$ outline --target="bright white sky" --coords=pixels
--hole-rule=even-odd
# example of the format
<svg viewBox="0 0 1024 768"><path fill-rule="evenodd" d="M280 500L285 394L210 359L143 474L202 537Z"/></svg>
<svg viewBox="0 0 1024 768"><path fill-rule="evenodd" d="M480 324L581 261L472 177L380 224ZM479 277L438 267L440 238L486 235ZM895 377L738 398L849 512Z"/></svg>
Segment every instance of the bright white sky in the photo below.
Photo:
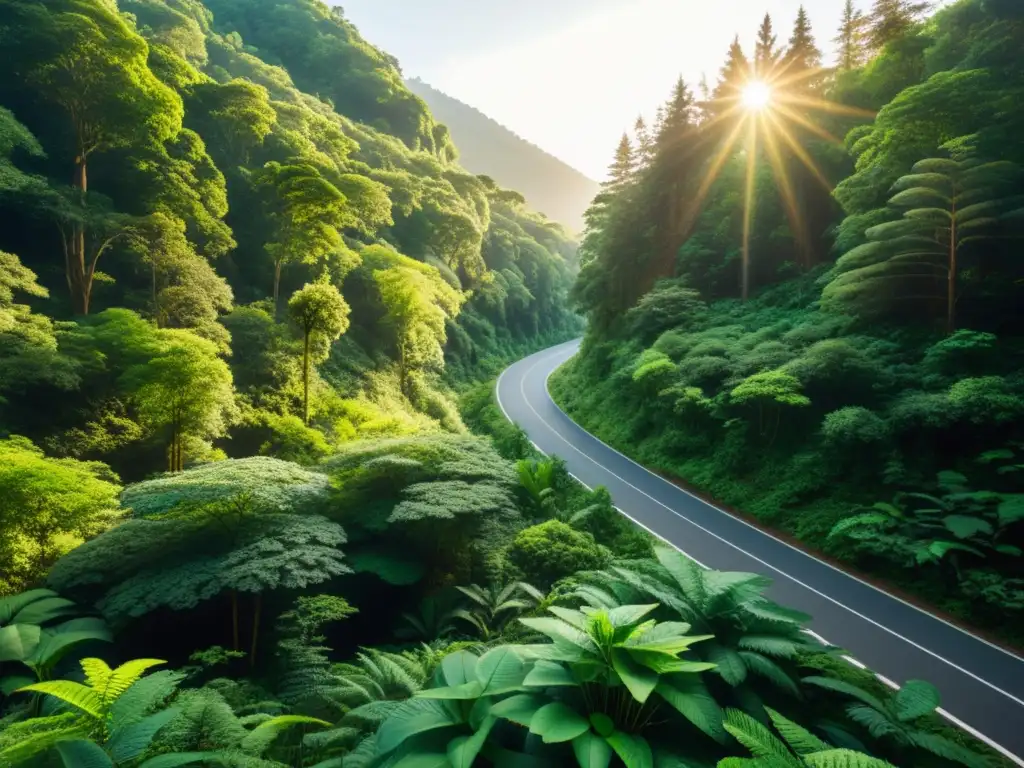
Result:
<svg viewBox="0 0 1024 768"><path fill-rule="evenodd" d="M640 112L649 118L665 99L680 73L694 88L704 72L712 85L733 37L738 33L749 55L758 26L766 11L772 15L780 45L787 41L801 0L497 0L342 0L346 13L370 42L398 57L407 76L414 76L473 106L593 178L603 180L616 143ZM818 44L831 62L844 0L804 0ZM860 7L866 7L870 0L855 0Z"/></svg>

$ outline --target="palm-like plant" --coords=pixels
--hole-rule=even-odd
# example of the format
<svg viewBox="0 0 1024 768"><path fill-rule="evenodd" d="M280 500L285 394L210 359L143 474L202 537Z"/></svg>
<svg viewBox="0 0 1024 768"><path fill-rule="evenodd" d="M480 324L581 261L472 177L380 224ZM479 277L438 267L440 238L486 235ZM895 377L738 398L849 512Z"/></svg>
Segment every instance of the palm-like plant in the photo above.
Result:
<svg viewBox="0 0 1024 768"><path fill-rule="evenodd" d="M656 748L646 737L655 732L648 728L656 712L679 715L722 743L728 738L721 725L722 713L701 683L700 673L713 665L681 658L691 646L708 638L688 635L689 626L678 622L659 623L647 618L656 605L628 605L609 610L551 608L554 616L519 620L552 642L518 646L502 645L478 657L463 650L445 657L435 674L433 685L397 707L364 747L385 758L428 764L468 766L481 754L494 763L527 759L530 765L564 765L571 759L585 768L608 765L615 754L629 767L651 765ZM495 730L502 731L499 739L488 738Z"/></svg>
<svg viewBox="0 0 1024 768"><path fill-rule="evenodd" d="M454 616L468 622L474 629L481 640L487 641L502 633L510 621L524 612L534 608L543 602L545 595L539 590L526 582L513 582L503 587L493 585L486 587L474 584L467 587L460 586L456 588L471 601L470 608L455 610Z"/></svg>
<svg viewBox="0 0 1024 768"><path fill-rule="evenodd" d="M989 763L984 757L946 738L920 727L920 719L934 712L940 703L940 696L935 687L925 681L911 680L885 699L877 697L855 685L837 679L813 676L803 678L804 683L828 691L841 694L854 700L845 708L850 719L866 728L871 735L905 749L920 749L970 768L985 768Z"/></svg>
<svg viewBox="0 0 1024 768"><path fill-rule="evenodd" d="M849 749L838 749L822 741L805 729L771 709L766 709L772 723L782 739L761 723L743 712L736 710L726 710L724 724L726 730L754 755L754 759L733 757L720 760L717 768L754 768L761 766L776 768L798 768L832 766L847 768L894 768L890 763Z"/></svg>
<svg viewBox="0 0 1024 768"><path fill-rule="evenodd" d="M427 596L418 604L416 612L405 612L401 616L403 622L396 632L397 636L404 639L415 640L430 643L452 635L457 631L456 609L444 596Z"/></svg>
<svg viewBox="0 0 1024 768"><path fill-rule="evenodd" d="M809 616L779 606L763 595L771 580L754 574L707 570L672 548L661 546L654 548L660 567L638 566L613 569L619 578L640 595L659 601L664 610L691 624L696 632L713 637L695 649L701 660L715 664L715 673L733 689L742 707L762 718L759 699L747 683L753 678L761 678L795 697L800 697L799 686L793 674L784 667L784 663L796 659L804 650L821 648L802 630ZM579 595L586 600L618 600L617 596L605 588L579 590ZM623 584L616 587L622 593Z"/></svg>
<svg viewBox="0 0 1024 768"><path fill-rule="evenodd" d="M516 469L520 484L536 513L549 517L553 516L556 503L554 485L555 463L551 461L522 460L517 462Z"/></svg>
<svg viewBox="0 0 1024 768"><path fill-rule="evenodd" d="M89 617L69 619L54 623L78 612L75 604L46 589L38 589L0 599L0 664L12 662L18 665L7 674L0 676L0 694L7 695L30 683L49 679L58 663L76 648L90 641L110 642L112 638L106 623L102 619Z"/></svg>

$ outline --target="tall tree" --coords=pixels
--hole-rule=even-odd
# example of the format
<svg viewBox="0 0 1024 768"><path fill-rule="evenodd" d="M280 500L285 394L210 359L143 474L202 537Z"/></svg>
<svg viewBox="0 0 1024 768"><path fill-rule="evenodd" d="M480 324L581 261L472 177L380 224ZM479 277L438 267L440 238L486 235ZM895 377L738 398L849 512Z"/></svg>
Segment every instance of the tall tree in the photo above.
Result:
<svg viewBox="0 0 1024 768"><path fill-rule="evenodd" d="M99 221L89 208L88 165L93 154L130 146L156 147L179 132L183 115L182 100L152 74L147 65L148 46L119 13L115 5L93 0L59 0L41 5L9 0L0 0L0 44L5 50L14 75L36 90L40 98L58 107L71 139L68 155L73 158L73 212L65 205L52 209L62 217L61 231L67 281L76 314L88 315L98 259L111 243L108 237L90 237L89 226Z"/></svg>
<svg viewBox="0 0 1024 768"><path fill-rule="evenodd" d="M730 46L725 63L719 73L718 80L712 93L712 103L709 110L713 116L719 116L735 107L736 103L739 99L742 89L751 76L752 72L751 65L744 51L737 35Z"/></svg>
<svg viewBox="0 0 1024 768"><path fill-rule="evenodd" d="M349 307L336 287L325 280L319 282L308 284L292 296L288 303L289 314L303 334L303 421L309 425L309 385L311 358L311 343L315 338L329 342L339 338L349 327Z"/></svg>
<svg viewBox="0 0 1024 768"><path fill-rule="evenodd" d="M633 180L636 165L636 161L631 141L628 135L624 133L617 147L613 161L609 168L609 177L607 183L608 190L619 191Z"/></svg>
<svg viewBox="0 0 1024 768"><path fill-rule="evenodd" d="M875 0L867 21L867 34L870 47L874 50L879 50L889 43L907 34L917 20L931 7L933 3L916 0Z"/></svg>
<svg viewBox="0 0 1024 768"><path fill-rule="evenodd" d="M867 55L866 47L867 19L861 10L855 8L853 0L846 0L839 31L834 41L837 48L837 65L840 71L847 71L855 69L863 65Z"/></svg>
<svg viewBox="0 0 1024 768"><path fill-rule="evenodd" d="M265 208L274 232L265 248L273 263L273 298L275 309L279 306L280 282L283 266L288 263L299 262L314 265L343 244L339 231L349 220L346 197L314 167L307 164L284 165L272 160L254 175L256 184L264 193Z"/></svg>
<svg viewBox="0 0 1024 768"><path fill-rule="evenodd" d="M763 79L770 77L775 70L781 56L781 52L778 48L777 37L774 33L773 24L770 14L766 13L758 31L755 49L754 68L756 76Z"/></svg>
<svg viewBox="0 0 1024 768"><path fill-rule="evenodd" d="M957 305L961 295L959 279L964 270L963 255L967 248L996 234L1003 223L1002 218L1019 199L1008 194L1021 177L1020 168L1011 162L982 162L967 155L953 159L931 158L920 161L894 185L890 206L904 210L902 218L875 226L866 231L868 242L850 251L836 264L837 276L823 290L822 302L836 306L849 305L869 311L880 309L888 310L918 301L944 307L946 333L954 333L957 323Z"/></svg>
<svg viewBox="0 0 1024 768"><path fill-rule="evenodd" d="M805 7L801 4L784 58L784 69L783 76L788 83L787 87L799 90L813 90L821 78L817 76L821 68L822 54L815 41Z"/></svg>
<svg viewBox="0 0 1024 768"><path fill-rule="evenodd" d="M655 150L655 146L653 137L643 117L639 115L634 125L634 129L636 136L636 150L635 154L637 171L642 171L649 168L654 158Z"/></svg>

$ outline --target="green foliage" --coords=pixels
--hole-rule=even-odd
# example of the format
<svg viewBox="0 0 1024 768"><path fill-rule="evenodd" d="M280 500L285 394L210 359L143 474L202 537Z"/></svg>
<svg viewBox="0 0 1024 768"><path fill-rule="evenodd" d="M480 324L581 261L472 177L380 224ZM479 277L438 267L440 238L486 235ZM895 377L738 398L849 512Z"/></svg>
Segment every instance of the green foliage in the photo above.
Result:
<svg viewBox="0 0 1024 768"><path fill-rule="evenodd" d="M578 531L557 520L550 520L544 523L523 529L511 543L506 554L508 561L516 571L543 588L549 587L557 581L578 571L599 569L609 561L609 552L598 544L590 534Z"/></svg>
<svg viewBox="0 0 1024 768"><path fill-rule="evenodd" d="M88 539L106 530L118 520L117 498L120 488L116 478L105 465L95 462L48 458L26 438L14 437L0 441L0 524L5 532L0 548L0 594L10 594L33 583L61 556Z"/></svg>

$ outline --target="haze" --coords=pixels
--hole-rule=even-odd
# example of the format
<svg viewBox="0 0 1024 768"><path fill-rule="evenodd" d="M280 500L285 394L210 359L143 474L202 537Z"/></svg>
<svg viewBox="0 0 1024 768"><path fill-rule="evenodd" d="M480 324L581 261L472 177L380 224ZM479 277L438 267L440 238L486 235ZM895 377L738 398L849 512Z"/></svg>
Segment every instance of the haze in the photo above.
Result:
<svg viewBox="0 0 1024 768"><path fill-rule="evenodd" d="M418 76L439 89L474 106L595 179L603 179L616 142L638 113L650 116L667 97L674 81L681 74L695 87L704 72L712 84L734 34L739 33L745 47L752 48L757 27L766 11L772 14L780 44L786 42L801 0L731 0L715 2L676 0L526 0L510 4L464 0L442 0L427 5L405 0L348 0L343 4L347 14L371 42L398 57L407 76ZM805 0L819 47L829 62L844 0Z"/></svg>

